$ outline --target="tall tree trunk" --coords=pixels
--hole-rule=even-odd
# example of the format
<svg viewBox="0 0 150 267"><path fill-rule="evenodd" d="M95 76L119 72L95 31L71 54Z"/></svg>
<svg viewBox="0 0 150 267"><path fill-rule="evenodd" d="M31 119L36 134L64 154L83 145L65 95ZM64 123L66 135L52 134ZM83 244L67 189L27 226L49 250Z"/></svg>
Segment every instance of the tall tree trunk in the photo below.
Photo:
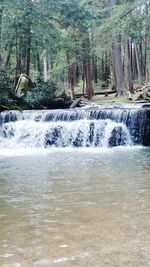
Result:
<svg viewBox="0 0 150 267"><path fill-rule="evenodd" d="M92 57L92 69L93 77L92 78L95 84L97 84L97 60L94 54Z"/></svg>
<svg viewBox="0 0 150 267"><path fill-rule="evenodd" d="M19 56L19 51L18 36L18 31L16 23L15 25L15 34L16 34L15 38L15 42L16 56L16 65L15 74L14 85L15 87L17 83L18 73L20 71L18 71L20 63Z"/></svg>
<svg viewBox="0 0 150 267"><path fill-rule="evenodd" d="M74 88L76 81L75 82L76 78L74 72L75 72L75 68L74 64L75 66L74 62L73 64L70 64L70 56L68 52L67 51L66 55L68 67L68 80L69 86L71 90L70 92L72 101L75 97Z"/></svg>
<svg viewBox="0 0 150 267"><path fill-rule="evenodd" d="M132 43L132 68L133 80L137 80L138 73L136 59L136 55L135 50L134 43Z"/></svg>
<svg viewBox="0 0 150 267"><path fill-rule="evenodd" d="M112 90L116 90L116 84L115 73L115 69L113 63L114 63L113 61L110 65L110 70L111 84L111 88Z"/></svg>
<svg viewBox="0 0 150 267"><path fill-rule="evenodd" d="M43 72L44 76L44 81L46 82L48 78L47 71L47 54L45 49L45 51L43 60L44 66L44 70L43 68L44 74Z"/></svg>
<svg viewBox="0 0 150 267"><path fill-rule="evenodd" d="M76 65L76 85L79 83L80 79L80 69L78 63Z"/></svg>
<svg viewBox="0 0 150 267"><path fill-rule="evenodd" d="M37 69L40 74L42 74L42 71L41 66L39 53L38 48L38 42L37 41L35 42L36 46L36 57L37 65Z"/></svg>
<svg viewBox="0 0 150 267"><path fill-rule="evenodd" d="M105 55L105 59L104 74L104 80L106 85L108 85L110 74L110 67L108 63L108 55L106 51Z"/></svg>
<svg viewBox="0 0 150 267"><path fill-rule="evenodd" d="M71 99L74 99L75 97L74 88L76 83L75 79L76 81L75 70L75 65L74 67L75 64L74 63L70 65L68 71L68 79L71 91Z"/></svg>
<svg viewBox="0 0 150 267"><path fill-rule="evenodd" d="M8 53L5 63L4 67L6 68L4 69L7 69L10 61L11 53L12 55L12 50L14 43L14 37L10 44Z"/></svg>
<svg viewBox="0 0 150 267"><path fill-rule="evenodd" d="M104 63L104 54L102 54L101 67L101 78L103 82L104 80L104 70L105 72Z"/></svg>
<svg viewBox="0 0 150 267"><path fill-rule="evenodd" d="M36 55L37 65L38 72L41 74L42 73L41 66L39 53L37 51Z"/></svg>
<svg viewBox="0 0 150 267"><path fill-rule="evenodd" d="M87 97L89 99L91 99L94 93L93 88L92 82L91 67L90 57L87 57L87 58L83 60L83 70L85 82Z"/></svg>
<svg viewBox="0 0 150 267"><path fill-rule="evenodd" d="M23 70L22 67L22 43L23 45L22 37L17 34L17 41L16 45L17 53L16 52L17 58L17 73L20 74L21 74Z"/></svg>
<svg viewBox="0 0 150 267"><path fill-rule="evenodd" d="M124 87L123 70L122 63L121 46L121 35L117 35L114 37L113 46L113 61L115 77L116 87L116 89L118 96L123 95L126 93L125 87Z"/></svg>
<svg viewBox="0 0 150 267"><path fill-rule="evenodd" d="M136 63L137 68L138 80L140 84L142 81L142 76L140 64L139 52L137 44L135 43L134 45L135 49Z"/></svg>
<svg viewBox="0 0 150 267"><path fill-rule="evenodd" d="M29 77L30 71L30 62L31 54L30 56L31 50L31 25L29 25L27 33L27 48L26 63L26 75L28 75Z"/></svg>
<svg viewBox="0 0 150 267"><path fill-rule="evenodd" d="M150 79L150 26L149 26L147 38L147 43L146 58L146 79L149 83Z"/></svg>
<svg viewBox="0 0 150 267"><path fill-rule="evenodd" d="M70 68L70 78L71 88L72 96L73 100L75 96L74 90L75 85L76 87L76 71L75 66L76 68L75 63L73 63Z"/></svg>
<svg viewBox="0 0 150 267"><path fill-rule="evenodd" d="M85 93L85 81L84 68L84 62L82 62L82 83L83 81L82 90L82 94L84 97Z"/></svg>
<svg viewBox="0 0 150 267"><path fill-rule="evenodd" d="M134 93L133 87L132 76L131 67L130 52L129 42L128 38L125 38L124 43L124 65L125 79L125 83L127 90L128 90L132 93Z"/></svg>
<svg viewBox="0 0 150 267"><path fill-rule="evenodd" d="M83 73L84 77L85 85L87 96L88 99L91 99L94 94L94 91L92 81L91 63L90 52L90 42L89 33L87 32L84 40L82 45L83 51Z"/></svg>
<svg viewBox="0 0 150 267"><path fill-rule="evenodd" d="M47 56L47 67L48 71L51 70L51 57L49 53Z"/></svg>
<svg viewBox="0 0 150 267"><path fill-rule="evenodd" d="M150 80L150 25L148 24L146 28L146 79L148 83ZM146 7L146 12L147 16L148 16L150 9L150 3L148 4L147 2Z"/></svg>

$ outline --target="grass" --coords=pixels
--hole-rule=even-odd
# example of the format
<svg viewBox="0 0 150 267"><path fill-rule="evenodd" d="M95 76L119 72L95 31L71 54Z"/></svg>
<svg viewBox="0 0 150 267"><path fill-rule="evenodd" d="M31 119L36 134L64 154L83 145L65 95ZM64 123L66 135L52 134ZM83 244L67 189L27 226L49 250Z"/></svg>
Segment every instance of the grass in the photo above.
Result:
<svg viewBox="0 0 150 267"><path fill-rule="evenodd" d="M132 101L127 98L129 97L125 96L122 96L118 97L111 97L113 98L107 97L97 99L93 99L92 102L101 103L111 103L118 102L127 103L131 103Z"/></svg>

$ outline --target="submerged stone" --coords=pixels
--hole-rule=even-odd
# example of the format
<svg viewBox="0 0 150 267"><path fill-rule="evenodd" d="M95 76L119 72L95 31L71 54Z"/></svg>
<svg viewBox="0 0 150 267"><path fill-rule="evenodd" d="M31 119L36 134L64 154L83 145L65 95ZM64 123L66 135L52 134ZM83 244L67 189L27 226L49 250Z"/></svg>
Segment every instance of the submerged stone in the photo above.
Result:
<svg viewBox="0 0 150 267"><path fill-rule="evenodd" d="M45 138L45 144L46 148L48 146L59 146L59 141L61 137L61 132L62 128L63 127L59 126L57 127L56 127L50 130L50 131L46 133Z"/></svg>
<svg viewBox="0 0 150 267"><path fill-rule="evenodd" d="M121 126L116 126L113 130L111 134L111 136L108 141L109 146L112 147L125 145L127 142L127 135L124 131Z"/></svg>

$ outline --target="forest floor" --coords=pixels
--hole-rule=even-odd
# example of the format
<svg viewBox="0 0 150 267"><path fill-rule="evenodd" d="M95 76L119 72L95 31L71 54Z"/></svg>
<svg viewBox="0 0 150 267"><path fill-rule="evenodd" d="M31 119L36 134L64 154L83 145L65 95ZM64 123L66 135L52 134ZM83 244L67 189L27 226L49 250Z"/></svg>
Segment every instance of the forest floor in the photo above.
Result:
<svg viewBox="0 0 150 267"><path fill-rule="evenodd" d="M95 88L95 94L92 99L93 102L106 103L117 102L128 103L132 103L137 101L150 102L150 84L148 83L138 84L140 83L135 82L134 85L134 94L129 98L129 94L123 96L117 97L116 98L116 93L110 93L110 91L108 88L102 89L104 88ZM107 94L105 94L106 91ZM104 93L102 93L103 91Z"/></svg>
<svg viewBox="0 0 150 267"><path fill-rule="evenodd" d="M127 103L131 103L132 101L128 99L128 96L124 96L116 97L116 94L112 94L107 96L101 95L95 95L92 99L93 102L110 102L108 103L113 102L120 102Z"/></svg>
<svg viewBox="0 0 150 267"><path fill-rule="evenodd" d="M106 96L105 94L100 95L102 94L98 95L100 94L95 94L91 100L92 102L101 103L111 103L118 102L127 103L131 103L134 101L129 100L128 95L120 96L121 97L116 97L116 93L113 93ZM87 102L87 99L86 100Z"/></svg>

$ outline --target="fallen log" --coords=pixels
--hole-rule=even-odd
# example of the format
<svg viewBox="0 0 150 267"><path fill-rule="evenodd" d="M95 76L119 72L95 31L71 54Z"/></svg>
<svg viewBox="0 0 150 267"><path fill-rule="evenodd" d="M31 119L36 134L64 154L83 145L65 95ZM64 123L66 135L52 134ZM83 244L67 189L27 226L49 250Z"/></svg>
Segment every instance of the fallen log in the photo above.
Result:
<svg viewBox="0 0 150 267"><path fill-rule="evenodd" d="M150 101L150 97L148 93L144 91L143 92L139 92L134 94L133 96L132 94L132 100L134 101L143 100Z"/></svg>
<svg viewBox="0 0 150 267"><path fill-rule="evenodd" d="M70 105L71 110L72 109L78 107L79 107L82 100L81 98L77 99Z"/></svg>
<svg viewBox="0 0 150 267"><path fill-rule="evenodd" d="M143 88L139 88L134 92L136 93L132 94L130 93L128 97L129 100L137 101L141 100L150 101L150 84L148 84L142 87Z"/></svg>
<svg viewBox="0 0 150 267"><path fill-rule="evenodd" d="M138 87L136 90L136 92L141 92L145 90L146 88L146 90L150 90L150 84L146 84L148 85L144 85L143 87Z"/></svg>

